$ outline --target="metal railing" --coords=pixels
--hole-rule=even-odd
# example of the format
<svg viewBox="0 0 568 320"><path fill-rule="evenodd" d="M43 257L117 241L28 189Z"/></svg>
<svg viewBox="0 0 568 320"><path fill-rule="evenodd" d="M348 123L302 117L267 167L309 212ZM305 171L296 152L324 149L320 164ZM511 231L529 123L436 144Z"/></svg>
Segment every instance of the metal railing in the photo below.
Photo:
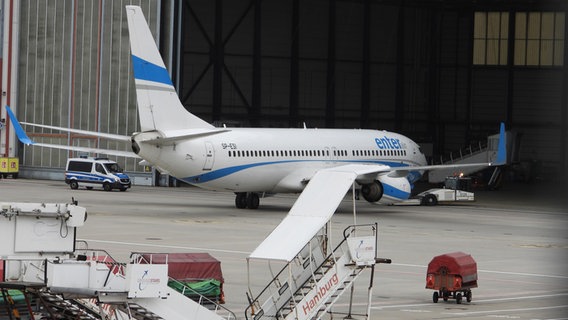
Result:
<svg viewBox="0 0 568 320"><path fill-rule="evenodd" d="M193 289L182 282L168 276L168 286L182 294L187 298L212 311L227 320L237 320L236 316L232 311L213 300ZM133 252L131 255L131 262L134 263L161 264L168 263L168 253L147 253ZM166 257L162 260L157 260L160 262L154 262L154 257L155 255ZM181 291L171 286L170 283L175 283L177 287L181 288ZM193 299L189 296L196 296L198 299Z"/></svg>
<svg viewBox="0 0 568 320"><path fill-rule="evenodd" d="M332 250L332 252L319 261L313 258L313 253L306 260L297 256L294 260L286 264L277 274L255 298L251 300L252 294L249 289L246 296L249 300L249 305L245 311L245 318L255 320L265 316L277 318L285 318L297 305L298 299L293 299L296 297L304 297L307 292L305 291L310 285L318 282L326 271L333 267L339 257L343 256L348 249L346 247L347 240L350 236L355 234L358 227L370 227L374 235L378 232L377 224L370 224L366 225L352 225L344 229L342 241ZM291 272L290 269L293 264L304 269L304 280L298 285L292 285L290 277ZM275 315L266 314L262 304L271 303L275 311ZM319 241L321 252L328 251L320 245L327 244L327 239L324 241ZM279 299L284 296L288 299L285 302ZM311 240L299 254L311 243ZM312 253L313 248L309 248L310 253ZM316 261L317 261L315 268L313 268Z"/></svg>

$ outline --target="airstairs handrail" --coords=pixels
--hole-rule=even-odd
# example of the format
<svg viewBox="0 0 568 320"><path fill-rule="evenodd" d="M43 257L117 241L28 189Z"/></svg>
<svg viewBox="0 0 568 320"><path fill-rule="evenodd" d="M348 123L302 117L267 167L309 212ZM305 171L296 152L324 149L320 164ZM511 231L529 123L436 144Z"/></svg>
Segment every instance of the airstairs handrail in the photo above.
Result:
<svg viewBox="0 0 568 320"><path fill-rule="evenodd" d="M247 292L247 297L249 297L249 306L245 310L245 318L248 319L247 313L248 314L250 309L256 306L260 309L260 303L262 303L258 300L268 292L271 292L271 288L275 287L280 289L276 291L289 289L289 287L283 287L280 283L280 279L283 274L287 272L289 267L291 263L297 263L298 261L297 257L285 265L277 274L254 299L251 300L250 297L252 297L252 293L249 287L249 292ZM292 296L295 293L291 293ZM270 293L269 296L273 296ZM308 243L306 246L310 245ZM327 259L323 259L324 261ZM277 285L272 285L275 284Z"/></svg>
<svg viewBox="0 0 568 320"><path fill-rule="evenodd" d="M227 313L227 317L224 319L231 320L236 320L237 318L235 314L232 311L216 302L201 294L190 287L179 281L170 277L169 278L169 282L175 282L183 288L180 293L187 297L187 293L190 292L195 295L199 296L199 301L196 301L198 304L204 306L209 305L213 305L214 307L213 311L217 312L220 310ZM188 299L192 299L189 296Z"/></svg>
<svg viewBox="0 0 568 320"><path fill-rule="evenodd" d="M117 262L106 250L102 249L81 249L75 251L77 259L83 259L87 261L93 261L99 263L105 264L109 269L108 275L104 285L106 286L108 283L110 274L121 275L119 276L125 277L126 263ZM78 254L77 252L82 252ZM83 258L80 256L84 256Z"/></svg>
<svg viewBox="0 0 568 320"><path fill-rule="evenodd" d="M339 250L344 251L343 247L349 237L353 235L357 227L365 227L370 226L375 234L377 233L377 224L366 224L362 225L351 225L345 228L343 232L343 240L333 249L331 253L326 256L314 271L310 271L313 275L307 278L304 282L299 285L295 291L291 293L289 301L299 294L301 293L306 284L315 279L315 275L320 273L325 266L333 267L336 262L336 254ZM295 259L285 265L282 269L256 297L251 301L249 297L249 305L245 310L245 318L249 320L249 312L253 319L257 318L253 308L261 309L261 303L264 303L260 300L267 292L271 292L273 287L279 288L279 285L274 286L273 284L280 282L280 276L289 270L290 264L296 261ZM282 315L282 310L289 305L284 303L275 313L285 319L286 315ZM285 290L291 290L291 286L285 288ZM272 298L272 293L268 295ZM247 297L250 295L247 292Z"/></svg>
<svg viewBox="0 0 568 320"><path fill-rule="evenodd" d="M439 164L449 163L453 163L462 159L468 156L470 156L487 151L488 145L486 141L485 142L479 141L477 145L471 144L468 146L457 151L450 152L446 159L444 155L440 155ZM457 153L458 156L454 158L454 153Z"/></svg>
<svg viewBox="0 0 568 320"><path fill-rule="evenodd" d="M168 282L174 282L184 289L179 293L183 295L187 298L192 299L187 296L187 292L192 292L190 293L199 297L198 301L193 300L202 306L213 305L215 313L220 310L228 315L224 318L228 320L237 320L236 315L232 311L198 292L177 279L172 278L168 276ZM165 256L165 265L168 261L168 253L160 253L138 252L132 252L130 257L133 263L138 263L145 262L143 263L153 264L153 256L156 255ZM149 256L149 259L145 258Z"/></svg>

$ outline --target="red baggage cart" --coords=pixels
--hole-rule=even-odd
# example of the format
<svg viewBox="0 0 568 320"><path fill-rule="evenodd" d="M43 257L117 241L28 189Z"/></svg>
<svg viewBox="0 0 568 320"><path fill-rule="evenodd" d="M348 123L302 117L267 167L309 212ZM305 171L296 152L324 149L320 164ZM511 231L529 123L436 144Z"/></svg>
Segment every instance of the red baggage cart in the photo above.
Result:
<svg viewBox="0 0 568 320"><path fill-rule="evenodd" d="M440 296L445 302L450 298L456 299L457 304L461 304L462 298L466 298L467 302L471 302L472 298L471 288L477 288L477 265L474 259L468 254L461 252L454 252L437 256L432 259L428 266L426 280L426 288L436 290L433 294L433 302L437 303Z"/></svg>

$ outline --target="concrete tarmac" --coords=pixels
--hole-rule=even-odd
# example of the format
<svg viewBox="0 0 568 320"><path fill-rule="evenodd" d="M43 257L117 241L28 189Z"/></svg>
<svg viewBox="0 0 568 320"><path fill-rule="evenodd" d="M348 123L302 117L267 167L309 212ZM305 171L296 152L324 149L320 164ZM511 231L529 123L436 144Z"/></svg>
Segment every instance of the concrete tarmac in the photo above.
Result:
<svg viewBox="0 0 568 320"><path fill-rule="evenodd" d="M537 186L521 185L505 185L500 191L476 191L476 202L431 207L371 205L363 200L356 202L356 220L358 224L379 223L379 257L392 259L392 264L377 264L371 296L371 319L568 319L568 209L565 192L561 189L552 193ZM105 249L118 261L127 262L130 252L207 252L221 261L225 282L226 306L242 320L247 303L245 294L250 286L256 295L270 279L266 262L253 261L247 266L247 257L286 215L298 195L283 195L262 199L259 210L239 210L234 207L234 194L227 192L213 192L191 187L172 188L135 186L127 192L78 189L73 191L62 181L2 179L0 183L0 202L29 202L68 203L73 198L88 210L88 219L85 226L78 229L76 238L85 240L92 249ZM432 290L425 289L426 267L434 256L454 251L461 251L471 254L478 264L479 287L473 289L473 300L458 305L455 300L432 302ZM354 223L353 203L348 195L331 220L331 242L338 243L344 228ZM355 285L352 318L366 311L369 273L365 273ZM345 308L348 301L346 296L336 309ZM336 315L333 319L341 319L345 316Z"/></svg>

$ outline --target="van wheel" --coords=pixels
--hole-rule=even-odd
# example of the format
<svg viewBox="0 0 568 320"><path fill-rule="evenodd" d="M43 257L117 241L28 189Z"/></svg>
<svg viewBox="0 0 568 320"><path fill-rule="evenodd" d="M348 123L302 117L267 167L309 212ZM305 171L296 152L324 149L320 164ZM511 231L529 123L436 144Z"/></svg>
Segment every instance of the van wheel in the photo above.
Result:
<svg viewBox="0 0 568 320"><path fill-rule="evenodd" d="M77 182L75 181L71 181L70 184L69 183L71 189L78 189L78 187L79 187Z"/></svg>
<svg viewBox="0 0 568 320"><path fill-rule="evenodd" d="M111 191L112 189L111 185L107 182L106 181L103 185L103 189L106 191Z"/></svg>

